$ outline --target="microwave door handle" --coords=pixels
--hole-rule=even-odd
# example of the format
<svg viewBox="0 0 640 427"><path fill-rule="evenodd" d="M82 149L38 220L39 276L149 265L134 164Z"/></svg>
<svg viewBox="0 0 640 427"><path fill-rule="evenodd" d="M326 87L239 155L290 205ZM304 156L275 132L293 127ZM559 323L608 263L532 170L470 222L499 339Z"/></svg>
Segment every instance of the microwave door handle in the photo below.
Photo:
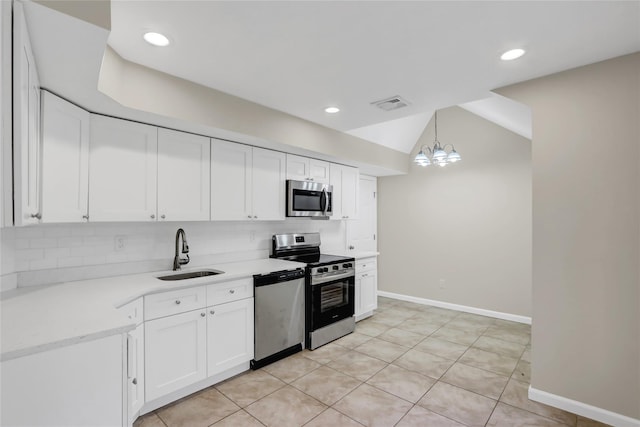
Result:
<svg viewBox="0 0 640 427"><path fill-rule="evenodd" d="M327 216L328 202L328 196L327 192L325 188L323 188L322 191L324 200L324 204L323 211L324 216Z"/></svg>

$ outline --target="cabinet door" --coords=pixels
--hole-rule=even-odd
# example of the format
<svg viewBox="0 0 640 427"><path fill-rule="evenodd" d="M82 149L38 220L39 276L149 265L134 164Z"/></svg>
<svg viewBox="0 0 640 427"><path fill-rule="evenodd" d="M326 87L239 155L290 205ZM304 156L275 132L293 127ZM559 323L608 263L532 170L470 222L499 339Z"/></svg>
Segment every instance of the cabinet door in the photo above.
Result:
<svg viewBox="0 0 640 427"><path fill-rule="evenodd" d="M285 178L286 162L286 156L284 153L257 148L253 148L252 194L253 200L253 215L255 219L262 220L285 220L285 212L286 182Z"/></svg>
<svg viewBox="0 0 640 427"><path fill-rule="evenodd" d="M287 179L293 180L297 180L301 181L308 180L309 176L309 158L290 154L286 154L286 173Z"/></svg>
<svg viewBox="0 0 640 427"><path fill-rule="evenodd" d="M343 219L342 206L342 169L341 165L335 164L330 164L330 184L332 187L332 215L330 219L334 220L339 220Z"/></svg>
<svg viewBox="0 0 640 427"><path fill-rule="evenodd" d="M206 315L204 310L197 310L146 322L144 334L145 340L145 395L148 402L206 378L206 341L207 337L206 328Z"/></svg>
<svg viewBox="0 0 640 427"><path fill-rule="evenodd" d="M252 218L251 192L252 148L245 145L212 139L211 146L211 220L246 220Z"/></svg>
<svg viewBox="0 0 640 427"><path fill-rule="evenodd" d="M96 115L91 115L90 160L89 180L90 184L89 213L91 221L156 221L157 158L157 127Z"/></svg>
<svg viewBox="0 0 640 427"><path fill-rule="evenodd" d="M363 312L362 307L361 290L362 286L362 282L361 275L356 275L355 279L354 288L355 299L354 304L354 309L355 313L354 313L356 321L362 320L359 318Z"/></svg>
<svg viewBox="0 0 640 427"><path fill-rule="evenodd" d="M88 182L89 146L89 128L90 116L88 112L48 92L42 91L42 222L80 222L88 220Z"/></svg>
<svg viewBox="0 0 640 427"><path fill-rule="evenodd" d="M41 217L40 204L41 167L40 162L40 91L37 70L30 43L22 6L19 2L14 4L13 68L13 107L14 193L15 225L23 225L37 223Z"/></svg>
<svg viewBox="0 0 640 427"><path fill-rule="evenodd" d="M253 335L254 327L254 314L253 297L241 300L214 306L208 308L207 340L208 344L208 375L210 376L249 361L253 358L253 351L254 339Z"/></svg>
<svg viewBox="0 0 640 427"><path fill-rule="evenodd" d="M205 137L166 129L158 129L158 216L159 221L208 221L210 206L210 139Z"/></svg>
<svg viewBox="0 0 640 427"><path fill-rule="evenodd" d="M358 211L357 209L358 205L359 172L357 168L343 166L341 175L342 181L341 195L342 197L342 216L346 219L357 219Z"/></svg>
<svg viewBox="0 0 640 427"><path fill-rule="evenodd" d="M314 181L329 184L330 180L330 163L328 162L315 159L309 159L309 178Z"/></svg>
<svg viewBox="0 0 640 427"><path fill-rule="evenodd" d="M144 403L144 325L140 324L136 329L128 333L127 342L127 365L128 419L130 424L138 414Z"/></svg>
<svg viewBox="0 0 640 427"><path fill-rule="evenodd" d="M360 277L360 302L360 313L366 313L376 309L377 307L377 276L375 271L372 272L362 273Z"/></svg>
<svg viewBox="0 0 640 427"><path fill-rule="evenodd" d="M359 177L358 200L358 219L347 222L347 240L349 250L362 251L377 251L377 240L376 236L377 230L377 223L376 182L376 177L362 176Z"/></svg>

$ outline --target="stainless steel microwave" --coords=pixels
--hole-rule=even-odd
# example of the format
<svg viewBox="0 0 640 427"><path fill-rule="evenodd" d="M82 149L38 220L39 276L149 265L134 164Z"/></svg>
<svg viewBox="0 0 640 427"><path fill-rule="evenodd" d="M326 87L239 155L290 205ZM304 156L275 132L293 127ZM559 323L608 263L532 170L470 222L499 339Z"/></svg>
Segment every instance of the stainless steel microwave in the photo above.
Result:
<svg viewBox="0 0 640 427"><path fill-rule="evenodd" d="M332 185L309 181L303 181L287 180L287 207L286 211L288 217L302 217L327 218L332 215Z"/></svg>

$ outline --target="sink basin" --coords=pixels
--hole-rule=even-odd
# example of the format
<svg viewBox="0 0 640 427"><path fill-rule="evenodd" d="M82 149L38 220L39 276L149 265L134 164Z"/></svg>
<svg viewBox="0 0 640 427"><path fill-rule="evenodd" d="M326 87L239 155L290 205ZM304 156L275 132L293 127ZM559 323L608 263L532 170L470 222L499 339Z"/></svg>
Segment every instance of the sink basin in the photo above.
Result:
<svg viewBox="0 0 640 427"><path fill-rule="evenodd" d="M201 271L195 271L182 273L163 276L157 277L159 280L168 281L184 280L197 278L216 275L225 273L223 271L211 270L203 270Z"/></svg>

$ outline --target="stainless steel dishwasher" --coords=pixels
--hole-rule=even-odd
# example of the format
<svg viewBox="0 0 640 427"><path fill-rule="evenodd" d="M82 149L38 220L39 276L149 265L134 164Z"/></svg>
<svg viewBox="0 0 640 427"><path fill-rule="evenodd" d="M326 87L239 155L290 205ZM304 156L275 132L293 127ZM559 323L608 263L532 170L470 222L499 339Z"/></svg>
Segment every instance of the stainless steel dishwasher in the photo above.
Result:
<svg viewBox="0 0 640 427"><path fill-rule="evenodd" d="M254 359L250 362L251 369L257 369L302 350L302 343L304 339L305 323L305 300L304 296L305 288L305 269L299 268L294 270L286 270L260 275L254 275L254 302L255 306L254 327Z"/></svg>

